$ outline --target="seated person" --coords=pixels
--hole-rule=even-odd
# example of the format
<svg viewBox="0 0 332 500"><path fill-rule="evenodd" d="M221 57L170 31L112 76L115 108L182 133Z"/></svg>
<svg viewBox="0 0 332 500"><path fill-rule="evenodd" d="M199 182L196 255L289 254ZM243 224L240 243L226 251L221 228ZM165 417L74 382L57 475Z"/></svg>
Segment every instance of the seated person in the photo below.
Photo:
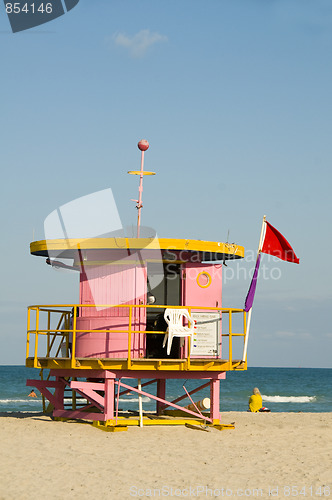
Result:
<svg viewBox="0 0 332 500"><path fill-rule="evenodd" d="M258 388L256 386L253 390L253 394L250 396L249 401L249 410L247 411L254 412L258 412L261 410L262 406L262 397Z"/></svg>

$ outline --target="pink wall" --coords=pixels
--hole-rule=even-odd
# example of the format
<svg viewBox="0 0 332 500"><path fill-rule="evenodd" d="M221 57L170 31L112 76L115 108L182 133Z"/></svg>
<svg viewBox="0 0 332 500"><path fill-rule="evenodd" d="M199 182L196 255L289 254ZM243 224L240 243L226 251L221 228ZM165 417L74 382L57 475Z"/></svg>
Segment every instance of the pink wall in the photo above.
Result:
<svg viewBox="0 0 332 500"><path fill-rule="evenodd" d="M77 329L91 330L90 332L77 334L76 357L126 358L128 350L128 334L117 333L117 330L127 330L129 326L129 308L116 307L112 308L98 307L98 305L125 304L146 304L146 268L128 258L128 262L122 260L120 264L107 264L96 266L86 266L85 273L81 273L80 282L80 303L96 305L97 307L81 308L80 316L77 321ZM145 353L144 336L137 333L132 333L131 351L133 357L143 357ZM132 322L132 330L145 330L146 324L146 309L133 309ZM111 330L105 333L98 333L97 330Z"/></svg>
<svg viewBox="0 0 332 500"><path fill-rule="evenodd" d="M99 265L90 265L100 259L101 255L90 254L85 268L80 277L80 304L96 305L96 307L81 308L80 316L77 320L77 330L89 330L85 333L77 333L76 352L76 357L121 358L126 358L128 350L128 334L119 333L119 330L127 330L129 326L129 308L123 307L97 307L101 305L136 304L146 304L147 283L146 268L135 256L129 256L116 261ZM209 265L193 262L188 262L182 265L181 274L182 298L182 305L191 306L200 306L221 307L222 285L222 265ZM134 332L139 330L144 331L146 327L146 309L133 309L131 353L133 358L145 357L145 336ZM99 334L98 330L109 330ZM108 262L111 260L108 255Z"/></svg>
<svg viewBox="0 0 332 500"><path fill-rule="evenodd" d="M199 263L191 263L189 262L182 265L182 279L183 301L183 305L214 307L221 307L222 297L222 265L207 265ZM199 286L200 284L204 286Z"/></svg>

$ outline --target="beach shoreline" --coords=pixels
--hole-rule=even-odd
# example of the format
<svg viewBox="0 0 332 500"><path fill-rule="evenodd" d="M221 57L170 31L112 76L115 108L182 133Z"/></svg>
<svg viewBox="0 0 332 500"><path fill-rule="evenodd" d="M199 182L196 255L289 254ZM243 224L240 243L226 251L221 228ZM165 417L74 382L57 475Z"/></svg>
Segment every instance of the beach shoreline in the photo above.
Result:
<svg viewBox="0 0 332 500"><path fill-rule="evenodd" d="M94 427L71 421L66 422L54 421L48 416L40 414L20 414L0 415L1 463L0 499L12 499L27 499L44 495L51 499L86 498L96 495L111 499L181 497L215 498L231 496L235 497L284 498L288 496L327 498L332 495L332 413L283 413L253 414L245 412L226 412L222 414L222 424L235 423L235 429L219 431L215 429L205 432L189 429L183 426L163 426L129 427L127 432L113 433L103 432Z"/></svg>

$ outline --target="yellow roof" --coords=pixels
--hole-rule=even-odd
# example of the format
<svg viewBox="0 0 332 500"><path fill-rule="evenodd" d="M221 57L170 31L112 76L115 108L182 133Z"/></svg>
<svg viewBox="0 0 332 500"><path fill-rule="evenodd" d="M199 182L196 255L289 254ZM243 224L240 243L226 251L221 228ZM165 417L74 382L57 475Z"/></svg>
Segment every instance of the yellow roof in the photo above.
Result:
<svg viewBox="0 0 332 500"><path fill-rule="evenodd" d="M31 254L47 257L55 254L59 256L60 252L63 258L71 258L76 250L105 250L112 249L125 250L129 249L164 250L175 251L204 252L213 254L215 256L205 260L216 260L240 258L244 258L244 247L234 244L199 240L164 238L114 238L69 239L61 239L34 241L30 245L30 250Z"/></svg>

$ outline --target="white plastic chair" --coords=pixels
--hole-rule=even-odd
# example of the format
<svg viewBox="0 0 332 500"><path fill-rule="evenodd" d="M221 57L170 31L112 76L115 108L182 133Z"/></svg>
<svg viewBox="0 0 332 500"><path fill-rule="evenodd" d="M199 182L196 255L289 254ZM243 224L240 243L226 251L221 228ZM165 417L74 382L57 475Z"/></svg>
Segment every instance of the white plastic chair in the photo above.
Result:
<svg viewBox="0 0 332 500"><path fill-rule="evenodd" d="M167 355L171 354L170 353L173 339L173 337L191 337L191 342L194 331L194 322L187 309L177 309L167 308L164 314L164 318L168 326L163 342L163 348L167 340ZM183 326L183 318L185 318L190 322L190 326Z"/></svg>

